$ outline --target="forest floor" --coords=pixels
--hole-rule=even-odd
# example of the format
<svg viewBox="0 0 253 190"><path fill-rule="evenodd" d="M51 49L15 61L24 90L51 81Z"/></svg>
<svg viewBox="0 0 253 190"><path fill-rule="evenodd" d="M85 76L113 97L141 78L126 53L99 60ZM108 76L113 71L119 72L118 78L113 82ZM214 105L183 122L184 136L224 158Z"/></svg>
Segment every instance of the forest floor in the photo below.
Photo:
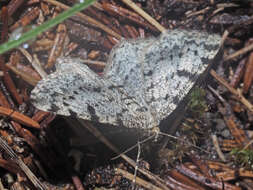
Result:
<svg viewBox="0 0 253 190"><path fill-rule="evenodd" d="M253 1L201 0L135 0L134 3L151 17L146 19L132 7L128 7L131 1L100 0L80 13L68 19L19 47L0 55L0 113L2 117L0 121L0 145L2 150L0 154L0 190L7 189L155 189L180 189L184 190L203 189L237 190L242 189L253 189L253 148L252 144L253 102L253 45L252 41L253 17ZM221 48L206 76L193 89L179 106L165 126L174 130L160 130L165 133L169 131L172 136L160 135L155 139L134 130L123 132L111 126L70 118L63 117L36 109L30 99L30 93L37 83L55 70L56 59L62 55L81 58L95 72L102 76L111 49L123 39L158 37L163 30L195 30L202 33L218 34L222 39ZM15 39L24 32L53 18L76 2L72 0L34 0L24 1L11 0L0 2L1 14L1 43L8 42L8 38ZM134 146L133 150L128 148Z"/></svg>

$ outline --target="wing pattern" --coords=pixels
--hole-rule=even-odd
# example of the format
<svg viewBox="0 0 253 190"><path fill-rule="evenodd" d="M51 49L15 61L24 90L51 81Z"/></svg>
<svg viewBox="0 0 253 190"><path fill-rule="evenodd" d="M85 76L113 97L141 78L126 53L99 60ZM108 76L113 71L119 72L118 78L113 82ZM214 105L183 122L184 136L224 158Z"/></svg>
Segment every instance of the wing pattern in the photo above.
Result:
<svg viewBox="0 0 253 190"><path fill-rule="evenodd" d="M82 63L81 60L67 57L62 57L57 60L57 65L56 72L52 73L45 79L41 80L33 90L31 96L34 105L41 110L54 112L61 115L78 117L87 120L91 120L104 123L131 128L136 128L149 129L155 127L175 109L180 101L185 97L193 86L200 74L204 72L209 62L216 54L219 48L221 38L217 35L212 35L195 31L174 30L165 32L159 38L153 38L133 40L124 40L112 49L103 77L99 76Z"/></svg>

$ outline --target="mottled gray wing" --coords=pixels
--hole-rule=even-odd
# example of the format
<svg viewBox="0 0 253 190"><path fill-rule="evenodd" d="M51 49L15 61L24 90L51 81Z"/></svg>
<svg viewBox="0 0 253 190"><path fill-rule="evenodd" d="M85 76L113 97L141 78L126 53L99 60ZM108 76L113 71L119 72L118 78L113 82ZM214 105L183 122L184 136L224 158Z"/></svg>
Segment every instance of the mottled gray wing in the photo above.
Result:
<svg viewBox="0 0 253 190"><path fill-rule="evenodd" d="M33 90L31 94L31 99L35 107L41 110L54 112L60 115L77 117L82 119L96 121L102 123L108 123L114 125L125 126L131 128L145 128L150 127L153 125L146 107L136 101L134 97L129 96L125 94L123 89L119 86L115 86L109 81L99 76L91 70L78 59L62 58L58 59L57 70L46 78L40 81Z"/></svg>
<svg viewBox="0 0 253 190"><path fill-rule="evenodd" d="M157 118L159 122L165 118L174 110L175 110L180 101L187 95L199 77L207 67L210 62L210 60L214 58L218 51L221 40L221 37L217 35L213 35L201 32L194 31L174 30L172 31L168 31L161 35L160 39L154 42L152 46L147 47L142 62L141 60L144 69L145 93L145 99L151 110L157 114Z"/></svg>
<svg viewBox="0 0 253 190"><path fill-rule="evenodd" d="M149 106L145 100L145 84L142 66L140 63L144 49L152 45L156 39L154 38L149 38L143 39L139 39L123 40L113 48L111 52L106 66L103 73L104 78L110 81L118 86L122 86L126 95L135 97L135 100L142 105L147 108L147 113L152 121L152 126L146 126L146 128L151 128L159 125L157 120L152 113Z"/></svg>
<svg viewBox="0 0 253 190"><path fill-rule="evenodd" d="M154 38L148 38L144 39L138 39L124 40L115 46L112 49L106 66L104 70L104 77L118 85L124 86L125 91L135 96L143 96L142 90L140 90L144 88L144 83L143 72L141 68L140 60L143 54L143 50L148 46L152 45L156 39Z"/></svg>
<svg viewBox="0 0 253 190"><path fill-rule="evenodd" d="M210 59L214 58L218 50L221 39L220 36L194 31L175 30L165 32L157 39L150 39L147 41L124 41L112 51L109 66L106 70L105 75L107 78L125 86L125 88L128 94L134 94L140 97L140 101L144 101L148 108L150 113L154 116L158 123L169 115L176 108L178 104L188 93L193 86L199 76L207 67Z"/></svg>

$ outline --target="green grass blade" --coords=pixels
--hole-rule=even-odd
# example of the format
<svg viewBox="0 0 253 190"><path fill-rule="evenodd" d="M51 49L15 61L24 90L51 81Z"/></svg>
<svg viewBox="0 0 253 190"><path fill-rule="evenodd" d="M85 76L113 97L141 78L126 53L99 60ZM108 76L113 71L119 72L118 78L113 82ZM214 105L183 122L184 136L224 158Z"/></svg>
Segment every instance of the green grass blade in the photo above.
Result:
<svg viewBox="0 0 253 190"><path fill-rule="evenodd" d="M20 45L24 43L29 40L33 39L39 34L60 23L66 19L72 16L76 13L86 8L96 1L97 0L86 0L82 3L79 3L75 5L69 9L60 14L54 18L46 22L39 26L36 26L34 29L30 30L22 35L19 39L15 40L11 40L1 45L0 46L0 54L2 54L7 51Z"/></svg>

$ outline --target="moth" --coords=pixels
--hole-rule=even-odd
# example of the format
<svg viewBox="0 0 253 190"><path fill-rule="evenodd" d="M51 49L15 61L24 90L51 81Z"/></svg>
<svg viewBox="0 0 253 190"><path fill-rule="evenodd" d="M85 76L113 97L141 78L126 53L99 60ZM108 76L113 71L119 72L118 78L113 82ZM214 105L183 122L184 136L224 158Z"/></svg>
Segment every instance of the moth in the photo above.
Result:
<svg viewBox="0 0 253 190"><path fill-rule="evenodd" d="M176 108L179 103L189 92L198 78L206 69L210 60L214 58L218 51L221 40L220 35L204 33L196 31L176 30L168 30L156 38L139 39L131 40L123 40L111 50L107 64L104 70L103 76L99 76L77 58L63 57L57 59L56 71L43 80L39 81L37 85L31 92L31 99L34 106L39 109L45 111L53 112L60 115L73 117L119 126L123 126L128 128L149 129L158 126L160 122L170 115Z"/></svg>

